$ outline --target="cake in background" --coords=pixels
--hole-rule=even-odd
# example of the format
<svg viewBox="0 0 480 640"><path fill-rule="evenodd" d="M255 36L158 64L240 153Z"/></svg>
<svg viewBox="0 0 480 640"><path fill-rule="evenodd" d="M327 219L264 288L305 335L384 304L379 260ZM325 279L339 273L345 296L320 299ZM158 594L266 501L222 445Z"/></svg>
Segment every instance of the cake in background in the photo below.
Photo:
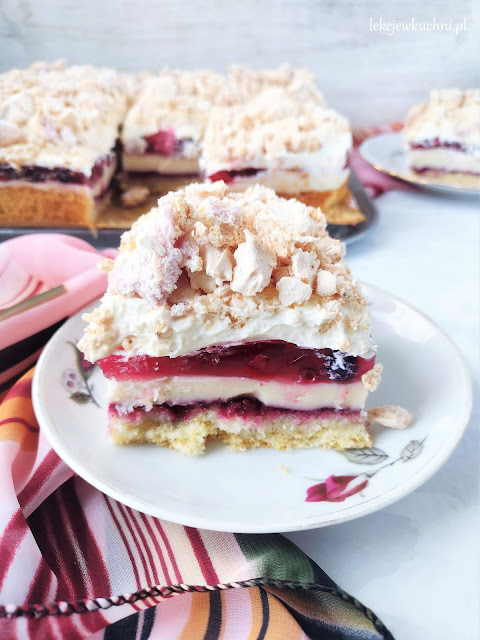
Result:
<svg viewBox="0 0 480 640"><path fill-rule="evenodd" d="M330 224L354 225L365 219L348 190L348 155L352 139L347 120L327 107L311 71L283 66L273 70L256 71L233 66L225 77L211 71L164 70L158 74L143 72L135 76L89 66L67 66L62 63L38 63L25 70L16 69L0 75L0 227L37 226L130 228L132 221L151 207L155 197L194 181L224 179L234 191L258 183L274 188L280 195L297 198L309 205L322 206ZM123 167L120 173L117 168L120 151Z"/></svg>
<svg viewBox="0 0 480 640"><path fill-rule="evenodd" d="M108 380L109 424L111 440L119 444L148 442L193 454L203 453L208 439L220 439L236 451L256 447L286 448L320 446L342 449L372 446L364 404L369 390L374 390L380 381L380 365L375 365L375 347L371 341L367 301L343 260L344 246L326 233L326 221L320 209L309 207L294 199L283 200L271 190L258 185L238 194L228 190L224 182L209 184L194 184L160 198L157 206L134 223L131 230L123 235L118 258L102 265L110 273L107 292L96 309L85 317L89 324L79 346L89 361L98 362Z"/></svg>
<svg viewBox="0 0 480 640"><path fill-rule="evenodd" d="M457 89L444 89L442 90L432 90L428 101L412 107L407 116L404 132L404 143L407 150L410 168L414 171L431 177L440 178L460 184L473 184L480 185L480 89L468 89L464 91Z"/></svg>
<svg viewBox="0 0 480 640"><path fill-rule="evenodd" d="M294 92L282 86L271 86L261 91L247 102L226 107L218 107L213 111L206 130L201 165L207 181L224 180L233 191L243 190L255 184L261 184L275 190L278 195L287 198L295 198L308 205L322 208L329 223L356 224L364 220L363 214L350 202L348 156L352 146L352 136L348 121L338 113L316 100L300 100Z"/></svg>
<svg viewBox="0 0 480 640"><path fill-rule="evenodd" d="M162 193L178 188L193 181L200 180L199 161L204 133L211 109L223 81L222 76L211 71L194 71L164 70L158 75L147 74L140 84L140 89L125 119L121 136L122 146L122 167L121 184L123 188L140 185L146 186L153 192Z"/></svg>
<svg viewBox="0 0 480 640"><path fill-rule="evenodd" d="M13 226L50 225L94 228L98 212L108 197L110 184L117 167L117 153L116 148L120 125L127 111L130 79L112 69L83 66L68 67L60 62L51 64L37 63L24 70L15 69L0 75L0 224Z"/></svg>
<svg viewBox="0 0 480 640"><path fill-rule="evenodd" d="M236 65L232 65L216 98L216 106L233 106L247 102L266 89L278 87L282 89L292 98L302 103L313 103L319 106L326 106L324 98L318 88L316 80L311 71L305 68L294 68L286 64L272 70L255 70Z"/></svg>

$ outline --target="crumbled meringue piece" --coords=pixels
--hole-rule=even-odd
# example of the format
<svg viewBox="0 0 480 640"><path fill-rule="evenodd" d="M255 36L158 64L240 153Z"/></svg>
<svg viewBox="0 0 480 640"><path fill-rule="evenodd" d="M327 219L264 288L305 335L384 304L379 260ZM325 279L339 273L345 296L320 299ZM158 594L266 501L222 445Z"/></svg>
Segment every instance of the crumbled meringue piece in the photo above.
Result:
<svg viewBox="0 0 480 640"><path fill-rule="evenodd" d="M230 282L233 277L234 258L233 254L229 248L220 249L209 244L202 247L200 253L202 257L204 265L204 269L207 275L214 279L216 284L219 285L226 281Z"/></svg>
<svg viewBox="0 0 480 640"><path fill-rule="evenodd" d="M275 214L279 220L291 226L300 233L304 233L308 234L312 233L314 226L313 222L309 214L308 208L302 202L292 199L289 200L276 198L278 199L271 200L267 203L269 207Z"/></svg>
<svg viewBox="0 0 480 640"><path fill-rule="evenodd" d="M245 242L239 244L234 254L236 265L233 271L233 279L231 285L231 289L246 296L251 296L261 291L269 284L271 277L273 268L276 264L276 257L274 253L263 245L256 236L246 229L244 229Z"/></svg>
<svg viewBox="0 0 480 640"><path fill-rule="evenodd" d="M22 140L22 132L19 126L14 123L7 120L0 120L0 146L6 146Z"/></svg>
<svg viewBox="0 0 480 640"><path fill-rule="evenodd" d="M389 428L400 429L408 428L413 420L412 414L402 407L387 405L387 406L370 409L367 413L368 419L371 423L375 422Z"/></svg>
<svg viewBox="0 0 480 640"><path fill-rule="evenodd" d="M180 317L184 316L191 309L191 305L187 302L180 302L173 305L172 304L171 311L171 315L173 318Z"/></svg>
<svg viewBox="0 0 480 640"><path fill-rule="evenodd" d="M329 296L333 295L336 291L337 287L337 280L334 274L329 271L323 270L319 270L317 274L316 283L316 291L319 296Z"/></svg>
<svg viewBox="0 0 480 640"><path fill-rule="evenodd" d="M300 250L293 254L291 259L292 263L292 272L293 276L310 284L312 283L314 276L317 271L319 263L315 252L308 252Z"/></svg>
<svg viewBox="0 0 480 640"><path fill-rule="evenodd" d="M193 272L188 269L187 270L191 286L195 290L201 289L205 293L211 293L215 290L216 286L215 280L203 271L197 271Z"/></svg>
<svg viewBox="0 0 480 640"><path fill-rule="evenodd" d="M294 277L283 277L277 282L276 286L279 296L280 301L283 306L289 306L293 304L301 304L309 299L312 294L312 287L308 284Z"/></svg>
<svg viewBox="0 0 480 640"><path fill-rule="evenodd" d="M182 254L184 266L191 272L197 272L202 270L203 266L203 260L201 256L199 247L195 239L190 234L186 234L179 245L179 248Z"/></svg>
<svg viewBox="0 0 480 640"><path fill-rule="evenodd" d="M383 368L382 365L377 363L372 369L365 373L362 377L362 382L366 389L371 392L375 391L378 387L381 381L381 373Z"/></svg>

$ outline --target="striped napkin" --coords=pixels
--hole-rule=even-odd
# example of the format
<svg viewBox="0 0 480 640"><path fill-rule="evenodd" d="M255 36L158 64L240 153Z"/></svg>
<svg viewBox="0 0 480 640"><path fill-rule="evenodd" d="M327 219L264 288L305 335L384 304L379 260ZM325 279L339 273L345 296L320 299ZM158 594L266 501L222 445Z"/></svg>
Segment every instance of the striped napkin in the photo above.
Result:
<svg viewBox="0 0 480 640"><path fill-rule="evenodd" d="M272 639L373 640L394 639L375 614L338 586L300 550L280 535L245 535L201 530L177 525L142 514L111 499L80 479L58 458L38 429L30 397L33 371L29 372L9 391L0 408L0 639L48 640L88 638L92 640L235 640Z"/></svg>

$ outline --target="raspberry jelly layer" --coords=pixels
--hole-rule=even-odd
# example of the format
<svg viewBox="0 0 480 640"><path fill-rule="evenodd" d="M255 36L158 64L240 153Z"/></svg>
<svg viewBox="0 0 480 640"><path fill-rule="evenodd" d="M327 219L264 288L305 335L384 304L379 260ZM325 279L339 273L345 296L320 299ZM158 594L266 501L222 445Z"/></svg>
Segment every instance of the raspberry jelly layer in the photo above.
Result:
<svg viewBox="0 0 480 640"><path fill-rule="evenodd" d="M166 421L178 424L207 410L216 410L220 418L225 421L240 419L245 422L245 428L262 426L263 421L284 417L290 419L294 419L296 423L318 421L335 418L349 419L355 422L361 419L362 414L361 410L338 410L326 407L311 411L300 411L276 408L265 405L257 400L246 397L237 397L225 402L216 402L210 403L200 402L186 406L165 404L155 406L147 411L142 408L136 408L127 413L120 413L114 404L109 405L109 417L121 419L131 423L140 425L145 417L158 419L159 422Z"/></svg>
<svg viewBox="0 0 480 640"><path fill-rule="evenodd" d="M282 341L264 341L217 346L205 348L187 356L180 356L176 358L147 356L143 355L127 358L121 355L112 355L100 360L99 364L106 377L121 381L140 381L173 376L214 376L234 378L247 378L262 381L274 381L292 384L310 384L334 381L338 383L360 381L363 374L374 367L375 357L367 359L328 349L307 349Z"/></svg>

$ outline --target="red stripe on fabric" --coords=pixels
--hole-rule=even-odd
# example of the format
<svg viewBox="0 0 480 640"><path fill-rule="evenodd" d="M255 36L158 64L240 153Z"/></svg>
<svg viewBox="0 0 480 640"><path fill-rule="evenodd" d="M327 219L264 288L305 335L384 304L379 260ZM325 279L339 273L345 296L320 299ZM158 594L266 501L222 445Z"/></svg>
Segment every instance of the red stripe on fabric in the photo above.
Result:
<svg viewBox="0 0 480 640"><path fill-rule="evenodd" d="M127 514L131 518L145 549L148 556L149 562L146 562L146 575L149 582L149 586L151 586L158 583L158 576L154 568L154 559L150 549L150 546L142 529L141 520L141 514L138 512L127 507L124 507Z"/></svg>
<svg viewBox="0 0 480 640"><path fill-rule="evenodd" d="M218 584L219 580L201 536L197 528L184 527L196 557L199 563L200 568L207 584Z"/></svg>
<svg viewBox="0 0 480 640"><path fill-rule="evenodd" d="M25 604L34 604L47 602L49 598L49 593L52 581L53 573L48 565L42 557L30 587Z"/></svg>
<svg viewBox="0 0 480 640"><path fill-rule="evenodd" d="M140 515L145 524L154 546L163 571L164 577L163 583L170 584L172 583L170 575L161 549L158 540L158 532L155 531L151 525L149 517L142 513ZM161 582L160 581L157 576L156 582L157 584Z"/></svg>
<svg viewBox="0 0 480 640"><path fill-rule="evenodd" d="M29 529L22 512L19 508L13 515L6 527L4 532L0 539L0 549L2 549L2 553L0 567L0 589L2 588L4 581L19 547Z"/></svg>
<svg viewBox="0 0 480 640"><path fill-rule="evenodd" d="M40 429L36 426L32 425L27 421L23 418L14 416L14 417L7 418L2 420L0 420L0 426L2 426L6 424L15 423L19 423L26 427L27 429L33 433L38 433Z"/></svg>
<svg viewBox="0 0 480 640"><path fill-rule="evenodd" d="M48 566L44 559L42 558L36 572L29 590L25 604L35 604L48 602L53 573ZM27 623L28 633L28 638L35 638L38 630L38 621L30 618Z"/></svg>
<svg viewBox="0 0 480 640"><path fill-rule="evenodd" d="M31 394L32 379L31 378L25 379L20 380L14 385L5 398L5 400L9 400L13 398L21 397L30 398Z"/></svg>
<svg viewBox="0 0 480 640"><path fill-rule="evenodd" d="M55 502L55 513L60 522L62 534L62 540L57 540L60 557L57 561L60 570L59 577L64 583L57 588L57 599L68 600L89 597L93 586L87 570L84 552L76 535L77 531L77 521L74 527L69 514L70 508L64 486L51 496ZM69 483L68 492L73 492L72 483ZM78 514L74 512L76 518Z"/></svg>
<svg viewBox="0 0 480 640"><path fill-rule="evenodd" d="M25 508L37 495L44 485L46 481L53 473L57 466L62 462L54 451L50 450L35 471L33 475L25 486L20 492L17 497L22 508Z"/></svg>
<svg viewBox="0 0 480 640"><path fill-rule="evenodd" d="M172 566L174 570L177 583L182 583L182 577L174 554L168 537L166 534L160 521L154 518L154 522L162 538L162 540L167 550Z"/></svg>
<svg viewBox="0 0 480 640"><path fill-rule="evenodd" d="M129 530L135 545L143 567L145 578L148 581L150 578L146 560L145 556L141 549L141 545L139 543L138 538L128 516L127 511L131 510L120 503L118 503L118 507L121 512L125 522ZM144 588L151 585L139 584L140 588Z"/></svg>
<svg viewBox="0 0 480 640"><path fill-rule="evenodd" d="M91 528L76 489L75 479L59 488L56 493L61 495L64 502L66 514L73 533L76 537L81 552L83 556L85 568L92 586L92 591L84 595L78 596L83 598L94 597L98 594L103 594L110 593L110 583L108 569L106 565L100 548L98 544L94 533Z"/></svg>
<svg viewBox="0 0 480 640"><path fill-rule="evenodd" d="M74 616L64 616L56 618L54 621L57 631L54 635L51 636L51 640L56 640L59 638L66 640L80 640L85 638L85 634L77 627L76 622L77 616L73 615Z"/></svg>
<svg viewBox="0 0 480 640"><path fill-rule="evenodd" d="M136 582L136 590L141 588L139 575L134 557L129 545L129 543L123 531L123 529L110 501L110 499L104 494L102 494L106 503L112 518L124 544L126 550L129 557ZM130 604L135 610L140 611L142 607L138 607L135 603ZM117 505L120 503L116 503Z"/></svg>

